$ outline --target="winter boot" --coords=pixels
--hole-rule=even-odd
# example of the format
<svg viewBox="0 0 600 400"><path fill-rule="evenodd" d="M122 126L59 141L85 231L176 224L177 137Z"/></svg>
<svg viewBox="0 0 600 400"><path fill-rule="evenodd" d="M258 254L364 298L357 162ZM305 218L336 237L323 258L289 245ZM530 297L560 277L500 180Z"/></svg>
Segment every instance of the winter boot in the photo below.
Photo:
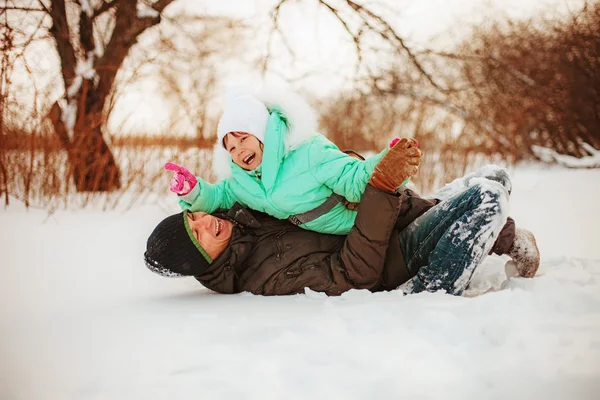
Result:
<svg viewBox="0 0 600 400"><path fill-rule="evenodd" d="M537 272L540 262L540 255L534 235L530 231L520 228L516 228L515 237L508 254L513 259L506 263L505 270L507 277L515 276L518 275L522 277L529 278L533 277Z"/></svg>

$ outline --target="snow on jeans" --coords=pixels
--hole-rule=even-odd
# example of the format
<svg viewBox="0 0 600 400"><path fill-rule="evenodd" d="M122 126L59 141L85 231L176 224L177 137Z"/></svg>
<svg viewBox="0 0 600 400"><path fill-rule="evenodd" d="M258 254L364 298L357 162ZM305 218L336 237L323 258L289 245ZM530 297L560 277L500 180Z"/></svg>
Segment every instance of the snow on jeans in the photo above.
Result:
<svg viewBox="0 0 600 400"><path fill-rule="evenodd" d="M450 294L460 295L469 284L475 269L489 252L495 240L506 221L508 213L508 186L505 182L499 183L494 178L484 175L470 177L467 188L456 192L418 218L399 234L400 242L408 269L416 276L402 286L403 291L410 293L443 290Z"/></svg>

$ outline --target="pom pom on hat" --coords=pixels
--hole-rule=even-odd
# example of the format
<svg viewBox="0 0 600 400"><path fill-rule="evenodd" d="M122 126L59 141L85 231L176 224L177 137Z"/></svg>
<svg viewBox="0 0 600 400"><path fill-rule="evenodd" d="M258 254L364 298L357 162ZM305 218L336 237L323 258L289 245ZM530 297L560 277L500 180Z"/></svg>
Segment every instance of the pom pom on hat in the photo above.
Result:
<svg viewBox="0 0 600 400"><path fill-rule="evenodd" d="M224 111L220 119L217 130L217 139L219 145L223 145L223 140L226 135L231 132L243 132L251 134L264 143L265 134L269 117L269 112L265 104L252 95L248 89L237 87L232 87L227 90L225 97Z"/></svg>

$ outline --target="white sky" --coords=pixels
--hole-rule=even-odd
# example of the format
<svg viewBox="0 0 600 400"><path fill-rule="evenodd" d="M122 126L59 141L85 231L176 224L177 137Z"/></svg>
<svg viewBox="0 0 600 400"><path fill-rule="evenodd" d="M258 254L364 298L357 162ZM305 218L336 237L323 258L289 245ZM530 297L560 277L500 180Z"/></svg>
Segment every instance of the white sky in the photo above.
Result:
<svg viewBox="0 0 600 400"><path fill-rule="evenodd" d="M291 80L296 88L320 97L342 89L354 74L356 59L353 44L338 21L323 7L313 0L291 1L281 11L281 21L286 38L296 57L292 58L278 40L274 42L270 74L265 78L269 81ZM365 2L383 12L387 19L414 49L423 46L447 49L469 30L471 26L502 18L503 13L515 18L524 18L544 12L551 15L579 8L583 0L390 0ZM120 99L109 123L109 132L165 133L174 107L158 92L156 80L146 79L127 91ZM266 49L266 39L271 27L268 12L278 0L239 0L217 1L179 0L166 9L168 14L183 10L189 14L220 15L242 18L245 23L257 27L248 46L249 53L264 54ZM218 66L229 78L227 84L258 84L262 79L247 61L249 54L240 54L239 58ZM53 82L50 78L56 71L54 53L42 50L31 56L31 64L48 76L38 80L38 89ZM342 0L331 0L332 7L342 5ZM32 84L28 81L18 83L26 86ZM179 133L189 133L184 126Z"/></svg>
<svg viewBox="0 0 600 400"><path fill-rule="evenodd" d="M287 52L276 43L271 73L266 77L268 81L293 80L296 88L301 88L317 96L325 95L340 89L354 73L355 55L353 45L337 20L321 6L308 0L301 2L291 2L282 9L281 19L288 42L297 54L293 60ZM502 17L503 13L515 18L524 18L544 12L551 15L575 9L582 4L582 0L433 0L421 1L400 0L383 2L370 2L369 4L390 4L384 13L388 19L412 47L422 46L446 48L469 31L468 27ZM253 51L264 52L266 48L266 39L270 24L267 12L275 4L276 0L241 0L200 2L196 0L179 0L167 11L172 12L183 9L191 13L217 14L241 18L248 23L258 27L250 44ZM119 125L127 117L129 129L140 132L159 131L169 117L169 108L161 97L154 95L155 89L150 82L127 95L124 102L132 107L122 107L113 120L115 126ZM229 83L234 84L257 82L256 72L233 62L229 69L233 71ZM342 2L331 1L333 7Z"/></svg>
<svg viewBox="0 0 600 400"><path fill-rule="evenodd" d="M471 26L499 19L505 14L513 18L524 18L541 13L563 13L582 4L581 0L392 0L365 2L376 9L384 9L383 15L406 40L412 47L427 46L446 48L469 31ZM296 2L291 1L282 9L281 16L286 37L297 56L295 63L283 49L275 52L274 71L288 78L296 78L310 72L317 72L321 76L313 82L307 81L311 91L323 94L336 89L352 74L355 57L353 45L339 22L322 6L315 1L305 0ZM259 26L255 34L254 46L256 50L263 51L266 47L264 42L270 23L267 13L277 1L273 0L242 0L199 2L195 0L180 0L172 7L184 8L191 12L203 12L243 18L247 22ZM344 2L332 0L331 4L335 6Z"/></svg>

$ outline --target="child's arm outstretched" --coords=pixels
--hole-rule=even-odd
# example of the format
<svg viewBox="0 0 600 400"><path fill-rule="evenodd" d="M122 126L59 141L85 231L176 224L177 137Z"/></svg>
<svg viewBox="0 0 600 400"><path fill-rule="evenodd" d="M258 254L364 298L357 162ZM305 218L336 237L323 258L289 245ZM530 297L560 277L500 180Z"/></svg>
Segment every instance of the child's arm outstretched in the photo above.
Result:
<svg viewBox="0 0 600 400"><path fill-rule="evenodd" d="M215 184L211 184L198 177L194 176L191 172L184 167L169 162L165 164L165 169L174 172L173 178L170 183L170 190L178 195L178 201L180 206L183 210L200 211L211 213L217 209L222 208L230 208L237 200L230 190L228 180L223 180Z"/></svg>
<svg viewBox="0 0 600 400"><path fill-rule="evenodd" d="M344 197L351 202L359 202L375 166L385 153L387 149L374 156L370 157L363 161L349 156L345 153L339 150L338 147L322 135L317 135L310 145L309 153L309 167L315 179L322 184L328 187L334 192Z"/></svg>

